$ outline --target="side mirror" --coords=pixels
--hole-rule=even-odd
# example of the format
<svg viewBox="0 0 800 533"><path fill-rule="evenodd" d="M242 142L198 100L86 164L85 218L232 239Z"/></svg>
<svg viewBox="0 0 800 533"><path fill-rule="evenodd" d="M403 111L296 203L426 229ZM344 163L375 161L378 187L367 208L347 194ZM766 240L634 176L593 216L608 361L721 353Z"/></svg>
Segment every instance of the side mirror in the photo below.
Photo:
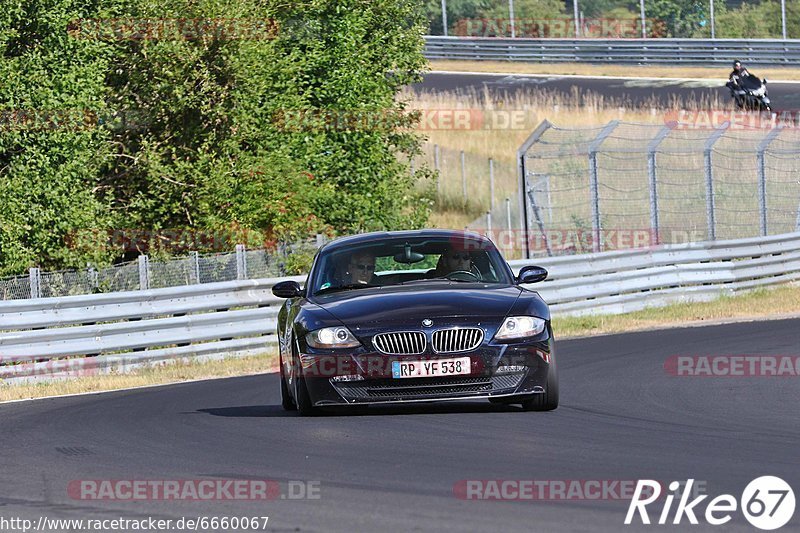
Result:
<svg viewBox="0 0 800 533"><path fill-rule="evenodd" d="M764 85L766 85L768 81L765 77L762 81Z"/></svg>
<svg viewBox="0 0 800 533"><path fill-rule="evenodd" d="M301 296L303 292L298 282L290 280L281 282L273 286L272 291L273 295L280 298L292 298Z"/></svg>
<svg viewBox="0 0 800 533"><path fill-rule="evenodd" d="M538 266L529 265L522 268L517 277L517 284L525 284L536 283L544 280L547 278L548 274L547 270Z"/></svg>

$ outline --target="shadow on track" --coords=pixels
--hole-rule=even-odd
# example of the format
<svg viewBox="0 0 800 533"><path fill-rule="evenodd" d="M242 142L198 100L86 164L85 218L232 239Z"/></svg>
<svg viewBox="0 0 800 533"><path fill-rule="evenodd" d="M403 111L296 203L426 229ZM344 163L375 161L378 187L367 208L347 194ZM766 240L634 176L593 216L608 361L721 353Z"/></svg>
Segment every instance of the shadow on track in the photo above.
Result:
<svg viewBox="0 0 800 533"><path fill-rule="evenodd" d="M509 413L523 413L521 407L514 405L496 405L488 403L468 402L449 403L404 405L333 407L322 409L320 415L324 417L337 416L369 416L445 414L504 412ZM257 405L253 406L242 406L200 409L195 412L224 417L266 418L281 417L298 417L299 415L295 412L284 411L280 405Z"/></svg>

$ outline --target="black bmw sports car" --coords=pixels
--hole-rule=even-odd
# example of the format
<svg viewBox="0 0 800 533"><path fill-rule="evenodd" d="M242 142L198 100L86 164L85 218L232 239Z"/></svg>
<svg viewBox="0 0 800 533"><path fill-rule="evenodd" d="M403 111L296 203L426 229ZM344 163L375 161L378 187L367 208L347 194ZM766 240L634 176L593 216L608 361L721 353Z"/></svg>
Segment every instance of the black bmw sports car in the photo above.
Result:
<svg viewBox="0 0 800 533"><path fill-rule="evenodd" d="M540 267L526 266L517 277L491 241L477 234L443 230L422 230L363 234L339 239L324 245L316 255L304 289L295 280L275 284L273 294L286 300L278 315L282 404L287 411L297 409L303 415L315 414L324 406L377 404L481 398L497 403L521 404L525 410L552 410L558 406L558 380L549 308L537 293L520 286L544 280L548 273Z"/></svg>

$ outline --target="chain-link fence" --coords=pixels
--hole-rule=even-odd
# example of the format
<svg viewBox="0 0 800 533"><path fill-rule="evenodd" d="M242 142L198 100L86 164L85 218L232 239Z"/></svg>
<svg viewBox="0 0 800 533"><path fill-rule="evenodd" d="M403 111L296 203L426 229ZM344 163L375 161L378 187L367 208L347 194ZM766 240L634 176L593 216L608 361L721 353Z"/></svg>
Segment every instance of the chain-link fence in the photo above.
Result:
<svg viewBox="0 0 800 533"><path fill-rule="evenodd" d="M511 210L514 221L515 234L504 238L530 256L593 252L640 247L650 245L752 237L800 231L800 133L797 129L776 127L762 130L734 129L727 122L716 128L683 128L679 125L665 126L611 122L603 126L578 129L559 128L545 121L522 146L520 165L525 178L525 201L520 203L518 194L508 206L496 206L491 213L491 221L505 220ZM472 223L471 228L483 232L490 228L485 217ZM492 230L505 229L504 224L495 222Z"/></svg>
<svg viewBox="0 0 800 533"><path fill-rule="evenodd" d="M504 200L511 195L516 194L517 170L512 156L504 160L493 159L482 154L440 146L436 144L427 143L423 147L424 161L439 173L435 186L437 204L440 208L459 210L471 213L480 213L503 204Z"/></svg>
<svg viewBox="0 0 800 533"><path fill-rule="evenodd" d="M238 245L235 252L207 255L191 252L185 257L164 261L151 260L148 256L142 255L135 261L98 269L74 270L51 272L43 272L36 268L30 269L29 275L0 279L0 300L10 300L153 289L212 282L278 277L295 273L292 269L293 265L301 264L325 242L324 236L319 235L316 239L279 246L277 251L257 250L246 250L243 245Z"/></svg>

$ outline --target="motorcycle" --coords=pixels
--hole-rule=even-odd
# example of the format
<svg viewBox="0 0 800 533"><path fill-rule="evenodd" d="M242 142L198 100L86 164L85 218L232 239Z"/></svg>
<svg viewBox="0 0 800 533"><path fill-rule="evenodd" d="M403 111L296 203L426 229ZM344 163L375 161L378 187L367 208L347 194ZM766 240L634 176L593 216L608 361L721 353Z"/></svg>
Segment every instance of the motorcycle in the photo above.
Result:
<svg viewBox="0 0 800 533"><path fill-rule="evenodd" d="M735 84L732 80L725 85L730 89L731 95L739 109L743 109L749 111L763 111L772 112L771 103L767 91L767 79L763 80L752 74L741 77L739 83Z"/></svg>

